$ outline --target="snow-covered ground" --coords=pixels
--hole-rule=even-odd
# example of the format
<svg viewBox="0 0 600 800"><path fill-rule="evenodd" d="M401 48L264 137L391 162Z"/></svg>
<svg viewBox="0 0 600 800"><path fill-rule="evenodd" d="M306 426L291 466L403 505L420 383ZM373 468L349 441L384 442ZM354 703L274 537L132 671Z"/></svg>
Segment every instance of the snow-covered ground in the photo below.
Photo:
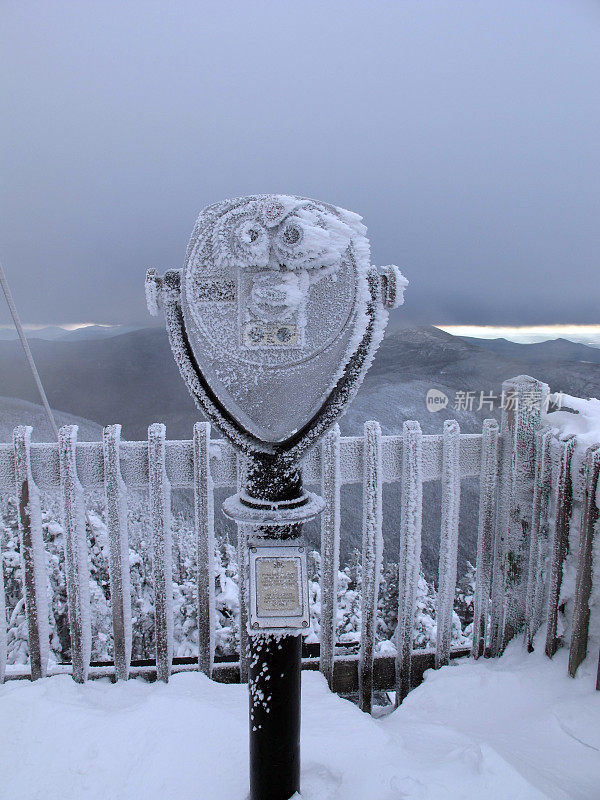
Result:
<svg viewBox="0 0 600 800"><path fill-rule="evenodd" d="M540 652L527 656L519 643L513 643L500 660L464 661L428 674L423 685L412 692L399 710L378 720L361 713L356 706L330 693L319 673L303 673L302 800L431 800L467 798L530 800L537 798L591 799L600 797L600 694L595 691L594 663L584 664L575 680L566 677L566 651L560 651L551 662ZM133 680L116 686L105 680L78 685L64 675L32 684L14 680L0 687L0 797L24 800L154 800L243 800L247 794L247 687L216 684L197 672L175 675L168 685Z"/></svg>

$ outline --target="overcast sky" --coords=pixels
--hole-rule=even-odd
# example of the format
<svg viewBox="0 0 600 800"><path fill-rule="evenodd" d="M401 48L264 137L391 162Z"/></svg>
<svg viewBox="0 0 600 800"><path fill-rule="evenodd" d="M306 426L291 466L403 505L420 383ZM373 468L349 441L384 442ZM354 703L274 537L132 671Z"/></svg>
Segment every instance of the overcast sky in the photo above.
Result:
<svg viewBox="0 0 600 800"><path fill-rule="evenodd" d="M203 206L226 197L272 191L306 195L359 211L369 228L374 263L398 263L411 281L403 313L407 320L453 324L596 323L600 315L600 6L599 0L409 0L229 2L44 1L4 0L0 6L1 187L0 254L25 323L149 323L142 284L146 268L180 268L195 218ZM0 324L10 320L1 302Z"/></svg>

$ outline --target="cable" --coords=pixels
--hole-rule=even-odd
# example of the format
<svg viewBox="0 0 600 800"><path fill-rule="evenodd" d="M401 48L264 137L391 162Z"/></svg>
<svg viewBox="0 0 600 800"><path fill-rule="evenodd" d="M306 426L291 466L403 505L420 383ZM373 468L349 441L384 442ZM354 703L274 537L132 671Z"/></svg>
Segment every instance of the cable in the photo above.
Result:
<svg viewBox="0 0 600 800"><path fill-rule="evenodd" d="M1 261L0 264L0 282L19 337L43 404L46 413L51 426L58 441L58 429L52 411L50 407L38 372L26 337L7 281Z"/></svg>

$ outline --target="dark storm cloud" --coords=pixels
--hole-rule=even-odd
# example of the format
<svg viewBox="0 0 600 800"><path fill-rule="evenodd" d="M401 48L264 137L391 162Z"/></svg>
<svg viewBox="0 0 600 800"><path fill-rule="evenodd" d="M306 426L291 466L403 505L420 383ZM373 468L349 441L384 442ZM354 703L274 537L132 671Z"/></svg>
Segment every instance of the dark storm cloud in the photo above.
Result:
<svg viewBox="0 0 600 800"><path fill-rule="evenodd" d="M253 192L283 191L320 198L361 212L369 227L375 263L399 263L411 281L405 313L407 319L451 323L502 323L597 322L600 245L600 4L581 0L497 0L465 2L213 2L20 2L2 3L2 134L0 252L25 322L147 322L142 285L146 267L180 267L196 213L210 201ZM9 321L3 307L0 322Z"/></svg>

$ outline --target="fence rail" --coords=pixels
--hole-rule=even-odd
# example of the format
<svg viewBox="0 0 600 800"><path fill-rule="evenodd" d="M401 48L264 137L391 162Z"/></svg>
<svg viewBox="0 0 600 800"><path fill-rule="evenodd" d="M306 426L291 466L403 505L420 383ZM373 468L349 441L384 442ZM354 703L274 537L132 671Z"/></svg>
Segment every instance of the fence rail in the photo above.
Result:
<svg viewBox="0 0 600 800"><path fill-rule="evenodd" d="M573 462L577 439L543 427L540 407L525 401L531 394L547 395L548 387L525 375L505 382L503 390L514 401L505 405L500 430L495 420L484 420L481 434L461 434L457 422L449 420L440 435L423 435L417 421L404 422L402 435L383 436L378 422L367 422L363 436L341 437L337 424L303 461L303 482L320 486L327 505L321 519L321 651L312 650L302 665L320 669L334 691L358 691L360 708L370 712L374 689L394 689L399 703L429 666L439 667L466 651L451 651L452 614L456 580L461 479L478 477L480 490L472 656L499 655L510 638L524 627L526 644L532 649L536 634L546 621L545 651L552 657L561 640L556 631L566 554L577 546L578 564L572 616L569 672L573 676L587 652L592 588L592 555L598 520L597 493L600 445L589 447L574 481ZM13 444L0 444L0 492L17 494L24 598L28 627L30 666L6 670L6 627L3 586L0 579L0 678L39 677L69 670L76 681L107 674L119 679L146 673L166 681L173 672L197 668L218 680L244 680L247 673L245 618L244 530L239 536L241 621L239 662L215 662L214 535L213 489L238 486L239 463L234 450L224 440L211 440L209 423L196 423L191 440L167 441L163 424L150 425L147 442L121 442L119 425L105 427L102 442L78 442L75 426L62 427L58 444L32 444L30 427L15 428ZM171 559L171 490L193 488L197 561L198 659L174 659ZM152 530L156 663L131 665L132 626L128 553L127 490L149 489ZM340 490L345 484L363 485L362 618L359 654L352 656L336 653L336 605L340 542ZM103 488L105 494L113 636L113 665L90 665L89 564L85 533L84 489ZM57 490L62 499L69 620L73 665L48 667L49 643L46 560L43 544L39 492ZM413 651L413 630L421 554L422 501L423 483L441 481L442 508L437 603L437 645L435 653ZM395 657L375 655L375 633L378 592L383 551L382 524L382 485L395 482L401 483L401 520L398 552L398 620Z"/></svg>

